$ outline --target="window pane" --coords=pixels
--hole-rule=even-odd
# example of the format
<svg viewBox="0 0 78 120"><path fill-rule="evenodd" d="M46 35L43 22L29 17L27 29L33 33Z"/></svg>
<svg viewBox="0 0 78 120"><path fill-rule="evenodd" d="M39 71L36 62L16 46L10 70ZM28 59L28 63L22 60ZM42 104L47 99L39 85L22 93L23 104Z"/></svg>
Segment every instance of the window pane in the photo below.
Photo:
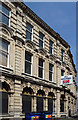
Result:
<svg viewBox="0 0 78 120"><path fill-rule="evenodd" d="M43 69L39 67L39 77L42 78L43 78Z"/></svg>
<svg viewBox="0 0 78 120"><path fill-rule="evenodd" d="M52 72L49 71L49 80L52 81Z"/></svg>
<svg viewBox="0 0 78 120"><path fill-rule="evenodd" d="M31 61L31 54L30 54L26 52L25 56L25 60L32 62Z"/></svg>
<svg viewBox="0 0 78 120"><path fill-rule="evenodd" d="M31 74L31 63L25 62L25 73Z"/></svg>
<svg viewBox="0 0 78 120"><path fill-rule="evenodd" d="M49 42L49 46L53 47L52 46L52 44L53 44L50 40Z"/></svg>
<svg viewBox="0 0 78 120"><path fill-rule="evenodd" d="M61 76L64 76L64 72L65 71L61 70Z"/></svg>
<svg viewBox="0 0 78 120"><path fill-rule="evenodd" d="M5 24L8 25L9 25L9 18L4 15L1 13L0 14L0 22Z"/></svg>
<svg viewBox="0 0 78 120"><path fill-rule="evenodd" d="M43 49L43 41L39 40L39 47L42 47Z"/></svg>
<svg viewBox="0 0 78 120"><path fill-rule="evenodd" d="M51 64L49 64L49 70L52 71L53 71L53 65Z"/></svg>
<svg viewBox="0 0 78 120"><path fill-rule="evenodd" d="M27 40L31 40L31 38L32 34L30 32L26 31L26 38Z"/></svg>
<svg viewBox="0 0 78 120"><path fill-rule="evenodd" d="M7 64L8 56L0 51L0 65L7 66Z"/></svg>
<svg viewBox="0 0 78 120"><path fill-rule="evenodd" d="M27 23L26 25L26 29L27 29L32 32L32 26L31 25Z"/></svg>
<svg viewBox="0 0 78 120"><path fill-rule="evenodd" d="M49 47L49 53L52 54L52 49L53 48Z"/></svg>
<svg viewBox="0 0 78 120"><path fill-rule="evenodd" d="M0 10L8 16L9 16L9 10L7 8L0 4Z"/></svg>
<svg viewBox="0 0 78 120"><path fill-rule="evenodd" d="M3 40L0 40L0 49L5 51L8 52L8 47L9 43Z"/></svg>
<svg viewBox="0 0 78 120"><path fill-rule="evenodd" d="M43 60L41 59L39 59L39 66L43 67Z"/></svg>
<svg viewBox="0 0 78 120"><path fill-rule="evenodd" d="M43 40L44 35L41 33L39 33L39 38Z"/></svg>

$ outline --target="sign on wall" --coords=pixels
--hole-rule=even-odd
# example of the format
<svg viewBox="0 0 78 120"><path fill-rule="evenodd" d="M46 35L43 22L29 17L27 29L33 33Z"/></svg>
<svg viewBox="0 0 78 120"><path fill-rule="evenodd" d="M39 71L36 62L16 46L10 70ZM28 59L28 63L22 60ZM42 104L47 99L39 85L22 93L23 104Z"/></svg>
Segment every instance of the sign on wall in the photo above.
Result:
<svg viewBox="0 0 78 120"><path fill-rule="evenodd" d="M65 76L61 76L61 85L67 85L72 84L73 80L73 76L72 75L69 75Z"/></svg>

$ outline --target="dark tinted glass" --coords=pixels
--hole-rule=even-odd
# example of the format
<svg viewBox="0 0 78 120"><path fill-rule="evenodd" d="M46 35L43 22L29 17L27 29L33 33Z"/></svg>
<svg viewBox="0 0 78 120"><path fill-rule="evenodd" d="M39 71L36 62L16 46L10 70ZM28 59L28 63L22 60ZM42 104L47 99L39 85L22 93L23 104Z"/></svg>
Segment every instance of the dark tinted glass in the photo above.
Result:
<svg viewBox="0 0 78 120"><path fill-rule="evenodd" d="M8 16L9 16L9 10L4 6L0 4L0 10Z"/></svg>
<svg viewBox="0 0 78 120"><path fill-rule="evenodd" d="M61 76L64 76L64 72L65 71L61 70Z"/></svg>
<svg viewBox="0 0 78 120"><path fill-rule="evenodd" d="M49 41L49 46L53 47L51 46L53 46L53 42L51 41Z"/></svg>
<svg viewBox="0 0 78 120"><path fill-rule="evenodd" d="M43 78L43 69L39 67L39 77L42 78Z"/></svg>
<svg viewBox="0 0 78 120"><path fill-rule="evenodd" d="M26 52L25 56L25 60L32 62L31 61L31 54L30 54Z"/></svg>
<svg viewBox="0 0 78 120"><path fill-rule="evenodd" d="M1 13L0 14L0 22L5 24L8 25L9 25L9 18L4 15Z"/></svg>
<svg viewBox="0 0 78 120"><path fill-rule="evenodd" d="M52 71L53 71L53 65L51 64L49 64L49 70Z"/></svg>
<svg viewBox="0 0 78 120"><path fill-rule="evenodd" d="M26 38L27 40L31 40L31 36L32 34L30 32L26 31Z"/></svg>
<svg viewBox="0 0 78 120"><path fill-rule="evenodd" d="M7 52L8 51L8 47L9 43L3 40L0 40L0 49L5 50Z"/></svg>
<svg viewBox="0 0 78 120"><path fill-rule="evenodd" d="M52 72L49 71L49 80L52 81Z"/></svg>
<svg viewBox="0 0 78 120"><path fill-rule="evenodd" d="M39 66L43 67L43 60L41 59L39 59Z"/></svg>
<svg viewBox="0 0 78 120"><path fill-rule="evenodd" d="M63 55L64 51L65 50L61 50L61 54Z"/></svg>
<svg viewBox="0 0 78 120"><path fill-rule="evenodd" d="M26 25L26 29L32 32L32 26L31 25L27 23Z"/></svg>
<svg viewBox="0 0 78 120"><path fill-rule="evenodd" d="M39 40L39 47L42 47L43 49L43 41Z"/></svg>
<svg viewBox="0 0 78 120"><path fill-rule="evenodd" d="M31 74L31 63L25 62L25 73Z"/></svg>
<svg viewBox="0 0 78 120"><path fill-rule="evenodd" d="M52 53L52 49L53 48L49 47L49 53L53 54Z"/></svg>
<svg viewBox="0 0 78 120"><path fill-rule="evenodd" d="M39 33L39 38L43 40L44 35L41 33Z"/></svg>

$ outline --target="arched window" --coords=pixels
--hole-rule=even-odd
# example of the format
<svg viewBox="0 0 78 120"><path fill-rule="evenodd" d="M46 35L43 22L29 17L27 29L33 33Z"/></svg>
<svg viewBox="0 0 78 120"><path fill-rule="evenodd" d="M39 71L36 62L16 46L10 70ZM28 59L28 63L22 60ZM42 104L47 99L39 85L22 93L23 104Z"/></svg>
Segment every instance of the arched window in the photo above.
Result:
<svg viewBox="0 0 78 120"><path fill-rule="evenodd" d="M44 96L45 94L43 90L38 90L37 95L37 112L42 112L43 110L43 104Z"/></svg>
<svg viewBox="0 0 78 120"><path fill-rule="evenodd" d="M48 111L53 112L53 103L54 97L55 97L53 92L49 92L48 97Z"/></svg>
<svg viewBox="0 0 78 120"><path fill-rule="evenodd" d="M10 88L8 84L5 82L1 83L0 81L0 113L3 114L8 114L8 92Z"/></svg>
<svg viewBox="0 0 78 120"><path fill-rule="evenodd" d="M32 98L33 90L29 87L30 88L27 87L23 89L22 96L22 112L25 113L30 113L32 108Z"/></svg>

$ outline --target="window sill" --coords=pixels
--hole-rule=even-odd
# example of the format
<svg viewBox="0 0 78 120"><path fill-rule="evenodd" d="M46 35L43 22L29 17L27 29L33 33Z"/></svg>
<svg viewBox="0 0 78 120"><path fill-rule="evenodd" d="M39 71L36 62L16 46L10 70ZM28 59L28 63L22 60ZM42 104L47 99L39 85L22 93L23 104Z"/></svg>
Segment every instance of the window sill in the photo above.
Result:
<svg viewBox="0 0 78 120"><path fill-rule="evenodd" d="M0 68L2 68L6 70L13 71L13 70L8 67L0 65Z"/></svg>

